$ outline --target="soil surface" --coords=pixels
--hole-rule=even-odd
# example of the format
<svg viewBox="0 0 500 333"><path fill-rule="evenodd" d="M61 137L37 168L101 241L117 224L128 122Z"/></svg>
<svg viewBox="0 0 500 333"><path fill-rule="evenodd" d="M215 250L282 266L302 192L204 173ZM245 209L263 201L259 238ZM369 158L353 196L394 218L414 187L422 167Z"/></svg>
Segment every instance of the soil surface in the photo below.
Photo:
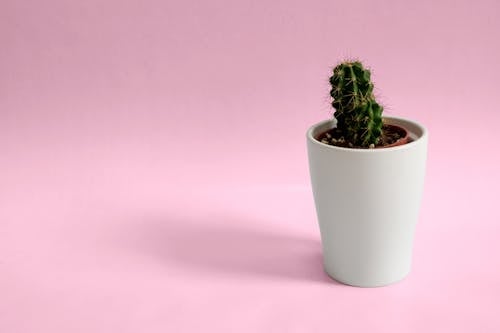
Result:
<svg viewBox="0 0 500 333"><path fill-rule="evenodd" d="M382 136L377 145L373 145L368 148L381 148L393 145L399 140L403 141L407 136L406 130L398 126L384 124L382 128ZM334 128L320 134L317 138L317 140L323 143L331 145L349 148L362 148L366 149L366 147L355 146L345 141L340 132L337 128ZM407 142L411 141L408 137Z"/></svg>

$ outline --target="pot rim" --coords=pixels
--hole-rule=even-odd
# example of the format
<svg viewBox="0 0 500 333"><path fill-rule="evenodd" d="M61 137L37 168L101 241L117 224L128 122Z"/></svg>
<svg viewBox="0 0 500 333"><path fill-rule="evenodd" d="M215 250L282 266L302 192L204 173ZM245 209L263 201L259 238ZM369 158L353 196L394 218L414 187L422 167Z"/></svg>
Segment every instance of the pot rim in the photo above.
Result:
<svg viewBox="0 0 500 333"><path fill-rule="evenodd" d="M426 127L416 121L401 117L387 116L383 116L383 120L388 124L400 126L407 130L412 140L411 142L401 145L389 147L381 147L376 149L362 148L354 148L335 146L326 144L319 141L313 135L319 127L326 126L328 124L335 124L335 119L327 119L313 125L307 130L306 136L308 141L314 144L333 151L353 152L360 153L377 153L407 149L419 144L425 139L427 138L428 134ZM416 133L407 127L405 123L417 129L421 133Z"/></svg>

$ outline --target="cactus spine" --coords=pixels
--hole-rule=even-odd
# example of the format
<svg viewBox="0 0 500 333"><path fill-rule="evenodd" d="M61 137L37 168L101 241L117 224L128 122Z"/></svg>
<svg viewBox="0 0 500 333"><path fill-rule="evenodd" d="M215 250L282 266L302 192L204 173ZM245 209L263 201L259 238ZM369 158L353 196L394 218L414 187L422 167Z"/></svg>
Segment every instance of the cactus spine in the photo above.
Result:
<svg viewBox="0 0 500 333"><path fill-rule="evenodd" d="M370 79L370 71L364 68L362 64L358 61L341 63L333 69L333 74L330 78L330 83L332 87L330 94L333 99L332 105L335 110L334 116L337 120L337 128L347 143L355 147L369 147L379 143L382 132L382 117L383 107L377 103L373 94L373 84Z"/></svg>

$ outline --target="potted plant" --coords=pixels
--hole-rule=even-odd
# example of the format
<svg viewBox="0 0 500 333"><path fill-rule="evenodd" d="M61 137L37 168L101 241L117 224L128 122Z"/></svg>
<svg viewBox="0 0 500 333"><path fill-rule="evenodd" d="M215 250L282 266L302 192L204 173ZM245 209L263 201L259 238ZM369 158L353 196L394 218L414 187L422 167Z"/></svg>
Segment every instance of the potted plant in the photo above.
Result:
<svg viewBox="0 0 500 333"><path fill-rule="evenodd" d="M373 287L387 285L403 279L410 272L414 231L418 216L424 181L428 136L425 127L414 121L396 117L382 117L383 108L375 99L369 70L358 61L345 61L336 66L330 79L331 89L330 93L333 98L334 118L314 125L307 130L307 141L310 175L321 236L325 270L332 278L346 284L363 287Z"/></svg>

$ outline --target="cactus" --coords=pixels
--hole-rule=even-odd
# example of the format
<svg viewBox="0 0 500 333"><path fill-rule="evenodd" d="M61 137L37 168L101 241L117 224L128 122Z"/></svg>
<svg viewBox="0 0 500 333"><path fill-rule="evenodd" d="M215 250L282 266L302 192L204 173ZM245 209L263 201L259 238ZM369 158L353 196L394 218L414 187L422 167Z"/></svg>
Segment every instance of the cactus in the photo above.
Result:
<svg viewBox="0 0 500 333"><path fill-rule="evenodd" d="M373 147L379 143L382 132L382 117L383 107L377 103L373 94L373 84L370 79L370 71L364 68L362 64L358 61L340 63L333 70L333 74L329 80L332 87L330 94L333 99L332 105L335 110L334 115L337 121L337 130L339 133L350 146L359 147Z"/></svg>

